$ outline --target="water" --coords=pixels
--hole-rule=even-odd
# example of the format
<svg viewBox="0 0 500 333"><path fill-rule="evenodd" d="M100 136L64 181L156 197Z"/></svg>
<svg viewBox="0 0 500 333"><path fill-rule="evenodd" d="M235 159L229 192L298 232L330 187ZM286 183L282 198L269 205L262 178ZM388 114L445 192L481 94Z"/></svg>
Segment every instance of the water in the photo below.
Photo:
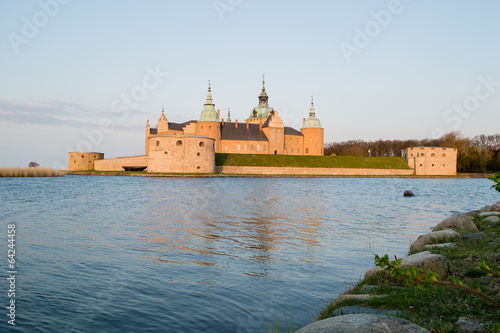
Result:
<svg viewBox="0 0 500 333"><path fill-rule="evenodd" d="M314 320L320 309L373 266L373 253L405 255L411 242L451 214L476 209L500 200L498 193L489 189L491 181L483 179L325 178L163 178L66 176L62 178L0 178L1 221L4 232L1 242L2 252L7 253L7 223L16 223L17 233L16 332L265 332L276 319L285 324L285 313L291 313L296 326L301 327ZM411 190L418 195L409 199L402 196L404 190ZM6 277L7 259L4 255L1 274ZM0 285L3 291L9 289L4 277ZM2 304L9 304L6 293L2 292ZM4 313L0 331L7 327Z"/></svg>

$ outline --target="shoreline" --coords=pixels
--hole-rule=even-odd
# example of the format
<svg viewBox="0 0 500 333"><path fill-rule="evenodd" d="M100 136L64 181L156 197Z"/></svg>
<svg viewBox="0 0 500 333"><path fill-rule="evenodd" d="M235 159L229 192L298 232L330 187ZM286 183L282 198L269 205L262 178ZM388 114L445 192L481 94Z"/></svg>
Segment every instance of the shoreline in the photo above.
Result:
<svg viewBox="0 0 500 333"><path fill-rule="evenodd" d="M313 174L304 175L302 174L285 174L281 175L273 174L237 174L225 173L203 174L178 174L156 173L121 171L77 171L59 170L63 173L69 175L105 176L117 176L140 177L180 178L223 178L227 177L250 178L399 178L422 179L462 179L485 178L493 176L493 173L479 174L461 174L446 176L431 175L427 176L423 175L365 175L361 174L357 175L335 175Z"/></svg>

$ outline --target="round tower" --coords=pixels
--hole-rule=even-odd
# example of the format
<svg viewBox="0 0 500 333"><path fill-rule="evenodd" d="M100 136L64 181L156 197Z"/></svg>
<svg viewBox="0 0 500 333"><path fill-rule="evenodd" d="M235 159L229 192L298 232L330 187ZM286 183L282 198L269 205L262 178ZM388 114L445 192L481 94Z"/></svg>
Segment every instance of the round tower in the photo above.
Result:
<svg viewBox="0 0 500 333"><path fill-rule="evenodd" d="M313 102L313 98L311 98L311 105L310 109L309 118L305 119L301 131L304 137L304 155L324 155L324 131L319 120L315 115L315 108Z"/></svg>
<svg viewBox="0 0 500 333"><path fill-rule="evenodd" d="M206 101L204 108L200 115L200 118L196 125L196 134L202 136L211 138L215 140L215 152L219 152L220 141L221 133L221 129L219 121L219 115L215 108L212 97L211 92L211 86L209 80L209 86Z"/></svg>

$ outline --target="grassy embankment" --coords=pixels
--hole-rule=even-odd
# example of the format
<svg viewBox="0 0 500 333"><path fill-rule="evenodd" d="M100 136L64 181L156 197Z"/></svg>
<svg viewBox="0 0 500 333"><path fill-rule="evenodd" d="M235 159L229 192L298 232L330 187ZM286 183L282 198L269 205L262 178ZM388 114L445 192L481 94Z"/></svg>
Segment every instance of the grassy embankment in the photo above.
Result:
<svg viewBox="0 0 500 333"><path fill-rule="evenodd" d="M53 169L41 167L0 167L0 177L60 177L64 176L64 173Z"/></svg>
<svg viewBox="0 0 500 333"><path fill-rule="evenodd" d="M361 168L384 169L410 169L405 159L397 157L369 157L347 156L311 156L289 155L271 155L249 154L216 154L216 166L250 166L273 167L299 167L322 168Z"/></svg>
<svg viewBox="0 0 500 333"><path fill-rule="evenodd" d="M367 294L365 286L376 286L368 292L373 295L386 295L365 301L349 299L335 304L331 303L323 309L317 319L321 320L331 316L332 311L344 306L357 305L380 309L390 309L401 310L408 314L404 317L434 332L455 332L454 325L460 317L465 317L469 320L474 321L483 325L484 332L498 332L500 321L500 311L491 304L481 298L459 289L441 286L434 286L421 288L415 287L409 287L403 284L389 279L381 274L360 282L344 294ZM471 243L466 242L460 239L455 239L456 246L432 249L430 252L443 255L451 261L453 269L452 275L460 280L465 285L481 291L498 302L500 298L500 278L495 278L478 269L478 264L484 260L491 266L495 265L500 266L500 224L487 223L480 217L476 215L475 222L481 232L485 233L486 237L482 240Z"/></svg>

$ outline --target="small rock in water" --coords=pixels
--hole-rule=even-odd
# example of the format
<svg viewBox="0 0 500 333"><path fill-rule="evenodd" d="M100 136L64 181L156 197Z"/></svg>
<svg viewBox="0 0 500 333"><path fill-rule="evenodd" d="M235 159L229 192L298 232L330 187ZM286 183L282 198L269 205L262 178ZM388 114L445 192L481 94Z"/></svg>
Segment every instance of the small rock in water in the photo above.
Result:
<svg viewBox="0 0 500 333"><path fill-rule="evenodd" d="M416 195L411 191L407 190L406 190L403 195L405 196L403 197L412 197Z"/></svg>

